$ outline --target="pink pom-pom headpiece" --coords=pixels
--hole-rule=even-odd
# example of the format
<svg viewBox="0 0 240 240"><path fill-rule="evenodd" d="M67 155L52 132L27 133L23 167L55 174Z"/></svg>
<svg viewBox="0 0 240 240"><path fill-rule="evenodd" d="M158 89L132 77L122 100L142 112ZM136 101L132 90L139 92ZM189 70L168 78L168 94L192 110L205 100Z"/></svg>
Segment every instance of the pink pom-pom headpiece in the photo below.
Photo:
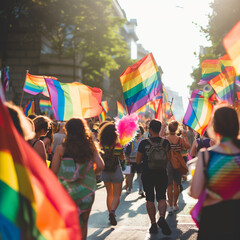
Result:
<svg viewBox="0 0 240 240"><path fill-rule="evenodd" d="M116 121L116 128L119 135L120 144L123 146L125 146L135 139L136 134L137 136L137 132L139 129L138 120L138 116L136 113L132 113L134 114L124 116L120 119L115 119Z"/></svg>

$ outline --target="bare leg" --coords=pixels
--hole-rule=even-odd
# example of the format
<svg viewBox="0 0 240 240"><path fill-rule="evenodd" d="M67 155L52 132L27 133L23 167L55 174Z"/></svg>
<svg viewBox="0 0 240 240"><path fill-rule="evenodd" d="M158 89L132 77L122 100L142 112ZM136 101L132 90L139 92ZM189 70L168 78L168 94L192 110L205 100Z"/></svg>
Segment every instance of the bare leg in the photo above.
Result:
<svg viewBox="0 0 240 240"><path fill-rule="evenodd" d="M113 199L113 183L109 182L104 182L106 188L107 194L107 206L109 213L110 213L112 209Z"/></svg>
<svg viewBox="0 0 240 240"><path fill-rule="evenodd" d="M128 186L130 190L132 190L132 186L134 175L134 173L130 173L129 175L129 179Z"/></svg>
<svg viewBox="0 0 240 240"><path fill-rule="evenodd" d="M174 201L174 206L177 206L177 203L180 191L179 189L179 185L177 185L174 181L173 184L174 192L174 196L173 203Z"/></svg>
<svg viewBox="0 0 240 240"><path fill-rule="evenodd" d="M161 217L162 215L165 219L166 210L167 208L167 204L165 199L163 199L159 201L158 204L158 208L160 216Z"/></svg>
<svg viewBox="0 0 240 240"><path fill-rule="evenodd" d="M137 178L139 186L139 191L142 191L143 185L142 187L142 182L141 177L142 173L137 173Z"/></svg>
<svg viewBox="0 0 240 240"><path fill-rule="evenodd" d="M112 183L113 185L113 197L111 209L110 211L112 210L116 210L120 202L120 200L122 189L122 183Z"/></svg>
<svg viewBox="0 0 240 240"><path fill-rule="evenodd" d="M149 218L150 218L151 224L156 223L156 219L155 217L156 213L156 209L154 203L154 202L147 201L146 203L146 207Z"/></svg>
<svg viewBox="0 0 240 240"><path fill-rule="evenodd" d="M86 240L87 236L88 225L88 221L90 213L91 210L88 211L81 214L82 224L81 228L82 234L82 239L85 240Z"/></svg>
<svg viewBox="0 0 240 240"><path fill-rule="evenodd" d="M169 206L172 207L173 205L173 194L172 189L173 191L173 185L169 185L171 186L168 186L167 190L168 200Z"/></svg>

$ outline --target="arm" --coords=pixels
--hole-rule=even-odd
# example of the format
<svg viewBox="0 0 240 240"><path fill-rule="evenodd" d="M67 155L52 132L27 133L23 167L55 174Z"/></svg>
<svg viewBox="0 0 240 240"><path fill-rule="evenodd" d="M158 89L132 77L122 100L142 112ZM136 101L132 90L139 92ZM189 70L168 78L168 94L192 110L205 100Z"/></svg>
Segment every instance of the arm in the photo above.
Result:
<svg viewBox="0 0 240 240"><path fill-rule="evenodd" d="M141 164L143 155L142 153L138 151L137 154L136 158L136 162L137 164Z"/></svg>
<svg viewBox="0 0 240 240"><path fill-rule="evenodd" d="M203 163L202 152L204 152L205 156L205 160L208 159L208 152L204 150L199 152L197 161L196 166L195 172L193 178L191 182L189 194L192 197L197 199L200 195L205 185L205 181L204 168Z"/></svg>
<svg viewBox="0 0 240 240"><path fill-rule="evenodd" d="M195 139L192 145L191 152L190 150L190 155L191 157L195 157L196 155L197 146L197 142Z"/></svg>
<svg viewBox="0 0 240 240"><path fill-rule="evenodd" d="M185 130L183 130L182 137L182 142L181 140L182 148L186 150L189 149L190 149L190 145L189 141L187 137L187 131Z"/></svg>
<svg viewBox="0 0 240 240"><path fill-rule="evenodd" d="M33 148L35 149L35 150L46 163L47 156L46 153L46 150L44 144L40 139L39 141L37 141Z"/></svg>
<svg viewBox="0 0 240 240"><path fill-rule="evenodd" d="M62 145L58 145L55 151L52 162L51 166L51 170L56 174L54 175L57 175L60 167L60 162L61 164L62 157L64 153L64 149Z"/></svg>
<svg viewBox="0 0 240 240"><path fill-rule="evenodd" d="M163 123L162 127L159 133L159 137L165 137L165 132L167 125L166 121L165 123Z"/></svg>
<svg viewBox="0 0 240 240"><path fill-rule="evenodd" d="M103 170L104 170L105 165L103 160L98 151L95 151L94 154L93 162L95 162L97 166L97 170L96 168L95 173L97 173Z"/></svg>

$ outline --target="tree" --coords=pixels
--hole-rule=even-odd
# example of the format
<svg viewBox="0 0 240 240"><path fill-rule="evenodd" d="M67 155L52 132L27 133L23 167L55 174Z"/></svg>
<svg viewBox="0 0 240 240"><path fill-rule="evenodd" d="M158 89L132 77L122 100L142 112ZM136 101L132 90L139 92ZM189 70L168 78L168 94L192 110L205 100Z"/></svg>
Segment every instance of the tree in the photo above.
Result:
<svg viewBox="0 0 240 240"><path fill-rule="evenodd" d="M119 68L115 58L120 57L125 55L128 47L119 34L119 29L123 24L125 20L115 16L113 11L112 0L56 0L9 0L7 1L1 1L0 8L0 30L5 34L1 37L1 58L4 61L7 49L6 46L9 32L18 32L24 25L26 30L25 38L29 40L40 36L36 32L46 37L51 41L53 49L60 55L65 55L75 58L76 55L80 55L80 60L76 63L81 65L83 74L83 82L96 86L100 83L105 75L109 76L110 71Z"/></svg>
<svg viewBox="0 0 240 240"><path fill-rule="evenodd" d="M193 68L191 75L194 80L191 86L189 86L191 90L195 89L201 77L201 62L206 59L215 59L220 57L226 54L225 50L222 43L223 39L226 35L239 20L240 12L240 0L214 0L212 4L210 5L212 9L212 13L209 17L209 25L205 28L201 27L201 31L205 33L207 39L211 41L212 45L208 50L207 53L202 56L200 55L198 56L199 62L198 66L195 68Z"/></svg>

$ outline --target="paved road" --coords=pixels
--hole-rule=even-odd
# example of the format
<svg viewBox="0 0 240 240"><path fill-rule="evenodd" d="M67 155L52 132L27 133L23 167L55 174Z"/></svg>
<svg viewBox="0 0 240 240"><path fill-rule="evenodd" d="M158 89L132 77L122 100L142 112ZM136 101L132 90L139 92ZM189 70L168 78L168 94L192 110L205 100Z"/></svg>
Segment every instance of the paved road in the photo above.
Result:
<svg viewBox="0 0 240 240"><path fill-rule="evenodd" d="M106 192L103 183L98 184L98 188L89 221L88 236L87 240L101 240L105 239L120 240L145 240L149 239L153 240L157 239L166 240L174 240L179 239L184 240L188 239L193 240L197 239L197 229L190 216L189 211L196 202L197 201L188 196L187 192L189 184L189 179L183 183L184 191L180 194L179 201L179 211L172 215L167 215L166 219L172 231L170 236L163 235L160 228L158 234L149 234L148 230L150 226L150 222L146 211L145 198L141 198L138 194L136 177L133 186L133 193L128 194L123 190L120 204L116 212L118 222L117 226L110 226L108 219L108 214L106 204Z"/></svg>

